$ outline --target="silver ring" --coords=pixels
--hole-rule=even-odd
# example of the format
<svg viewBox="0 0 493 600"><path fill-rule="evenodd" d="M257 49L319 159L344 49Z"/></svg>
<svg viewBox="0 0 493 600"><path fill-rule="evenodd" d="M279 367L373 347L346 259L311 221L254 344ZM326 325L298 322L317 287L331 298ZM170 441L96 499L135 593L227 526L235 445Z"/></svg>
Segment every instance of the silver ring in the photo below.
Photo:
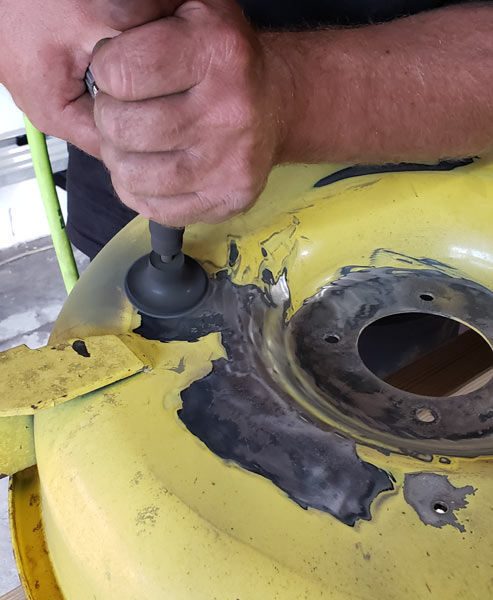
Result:
<svg viewBox="0 0 493 600"><path fill-rule="evenodd" d="M99 88L96 83L95 79L90 67L89 66L87 70L86 71L84 80L88 91L92 98L95 98L99 92Z"/></svg>

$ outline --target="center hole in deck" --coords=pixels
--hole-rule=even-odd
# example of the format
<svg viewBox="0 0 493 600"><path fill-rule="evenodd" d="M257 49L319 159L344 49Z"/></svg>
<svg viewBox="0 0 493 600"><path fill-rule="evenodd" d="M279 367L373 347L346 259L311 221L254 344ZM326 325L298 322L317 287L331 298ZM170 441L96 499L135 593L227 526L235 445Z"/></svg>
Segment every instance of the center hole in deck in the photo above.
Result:
<svg viewBox="0 0 493 600"><path fill-rule="evenodd" d="M493 375L493 349L484 337L469 327L451 318L427 313L402 313L383 318L367 326L360 334L358 348L361 359L368 369L385 382L403 391L421 395L438 397L455 396L475 391L488 383ZM421 422L433 421L422 417Z"/></svg>

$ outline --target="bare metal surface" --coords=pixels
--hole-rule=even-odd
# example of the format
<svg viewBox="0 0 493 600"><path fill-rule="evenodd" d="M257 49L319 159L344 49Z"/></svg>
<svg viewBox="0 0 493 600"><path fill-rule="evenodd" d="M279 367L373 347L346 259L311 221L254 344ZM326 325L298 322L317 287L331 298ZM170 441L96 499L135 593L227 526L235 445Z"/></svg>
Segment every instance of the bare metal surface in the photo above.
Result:
<svg viewBox="0 0 493 600"><path fill-rule="evenodd" d="M459 520L455 511L465 508L468 503L466 497L475 494L475 490L471 485L457 488L450 483L446 476L433 473L414 473L406 475L404 487L404 496L409 503L416 511L424 524L440 528L447 525L455 527L463 533L467 530Z"/></svg>
<svg viewBox="0 0 493 600"><path fill-rule="evenodd" d="M366 429L373 431L373 445L381 444L423 457L446 448L449 454L476 455L493 444L487 428L493 382L464 396L452 398L423 397L398 390L375 376L364 364L358 352L358 338L366 326L383 317L400 313L425 312L448 316L471 325L492 339L490 320L492 293L478 284L455 277L442 266L423 263L423 270L350 267L341 271L341 276L311 299L286 323L285 312L290 300L287 282L283 276L266 294L254 286L236 287L224 276L214 281L209 295L198 310L179 320L144 320L140 332L147 337L163 340L192 340L215 331L221 331L229 360L216 361L212 373L182 392L183 405L179 418L215 453L271 480L302 506L326 511L348 524L370 517L370 505L378 494L393 487L388 475L358 458L353 441L331 422L345 420L349 429L363 436ZM312 409L317 408L318 419Z"/></svg>
<svg viewBox="0 0 493 600"><path fill-rule="evenodd" d="M291 365L299 364L297 381L321 411L329 418L336 410L356 432L371 428L375 438L408 452L445 452L449 454L474 455L491 450L493 443L492 402L493 382L463 396L441 398L416 395L399 390L379 379L365 367L358 352L358 338L367 325L389 315L401 313L424 312L447 316L467 324L483 333L488 340L493 340L493 293L476 283L453 277L443 269L431 266L426 270L367 269L348 269L339 280L327 287L295 315L289 327L295 339ZM419 409L428 409L437 417L432 420L415 418ZM434 297L433 302L425 301L419 297L426 291ZM336 343L326 343L327 335L335 335L340 340Z"/></svg>
<svg viewBox="0 0 493 600"><path fill-rule="evenodd" d="M284 329L283 310L288 299L286 282L283 278L274 286L271 294L264 294L254 286L236 286L224 276L212 281L209 294L199 308L182 318L157 320L144 318L140 333L149 338L164 340L193 340L213 332L221 332L228 357L215 362L212 373L182 392L183 407L178 415L193 434L201 439L214 453L270 480L304 508L315 508L329 513L352 527L359 519L370 520L370 504L381 493L394 488L387 473L358 458L354 442L300 408L282 382L274 376L268 360L273 351L280 359L288 357L286 351L270 333ZM269 326L270 319L277 326L272 331Z"/></svg>

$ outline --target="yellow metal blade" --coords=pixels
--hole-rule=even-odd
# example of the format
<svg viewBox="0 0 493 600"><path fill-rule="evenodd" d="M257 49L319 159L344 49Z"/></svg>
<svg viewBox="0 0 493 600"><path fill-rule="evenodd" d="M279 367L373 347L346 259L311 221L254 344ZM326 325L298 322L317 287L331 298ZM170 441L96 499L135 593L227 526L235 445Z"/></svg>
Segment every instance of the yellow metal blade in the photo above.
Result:
<svg viewBox="0 0 493 600"><path fill-rule="evenodd" d="M9 417L35 414L41 410L52 407L126 378L142 370L145 365L117 336L107 335L75 340L34 350L21 346L0 354L0 417Z"/></svg>

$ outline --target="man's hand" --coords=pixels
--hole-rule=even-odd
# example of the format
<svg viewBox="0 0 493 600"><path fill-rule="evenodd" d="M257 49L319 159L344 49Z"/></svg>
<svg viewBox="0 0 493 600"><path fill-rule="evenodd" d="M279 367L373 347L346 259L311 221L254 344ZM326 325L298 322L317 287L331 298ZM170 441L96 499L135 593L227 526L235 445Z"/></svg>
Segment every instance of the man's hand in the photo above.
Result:
<svg viewBox="0 0 493 600"><path fill-rule="evenodd" d="M36 126L45 132L65 139L94 155L98 155L100 136L93 119L91 99L85 88L84 77L95 43L101 38L114 36L117 32L92 16L90 11L85 9L85 3L78 0L68 0L62 3L55 0L40 1L36 0L3 0L0 4L0 82L6 85L18 106L25 112Z"/></svg>
<svg viewBox="0 0 493 600"><path fill-rule="evenodd" d="M489 2L465 4L431 11L379 25L349 29L333 29L308 32L254 33L243 17L234 0L193 0L184 3L169 17L179 0L90 0L106 9L105 22L122 29L138 24L97 50L92 68L102 91L95 104L95 119L103 137L102 156L110 170L116 190L125 203L146 216L169 225L184 225L197 221L215 222L247 209L257 198L273 165L284 162L380 163L405 161L420 162L484 154L493 150L493 35L493 7Z"/></svg>
<svg viewBox="0 0 493 600"><path fill-rule="evenodd" d="M91 67L100 91L95 102L95 120L103 138L102 157L110 171L116 192L124 203L149 218L167 225L183 226L193 222L218 222L247 209L258 197L274 164L284 132L279 117L283 86L277 85L278 75L272 72L256 35L233 0L192 0L180 5L173 15L132 29L109 41L96 52Z"/></svg>

